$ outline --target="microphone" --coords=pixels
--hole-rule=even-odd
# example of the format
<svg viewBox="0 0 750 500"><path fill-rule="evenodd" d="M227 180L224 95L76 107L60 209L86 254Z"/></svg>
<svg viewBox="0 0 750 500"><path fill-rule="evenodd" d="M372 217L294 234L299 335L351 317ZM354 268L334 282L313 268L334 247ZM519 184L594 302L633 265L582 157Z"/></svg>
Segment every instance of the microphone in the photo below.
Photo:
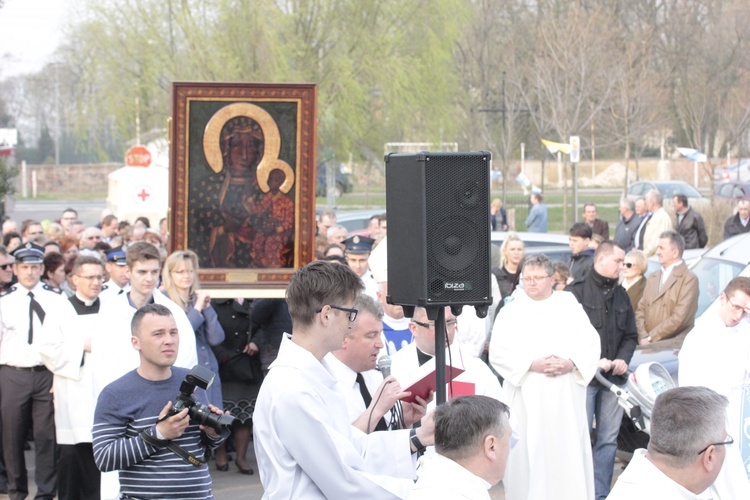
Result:
<svg viewBox="0 0 750 500"><path fill-rule="evenodd" d="M382 372L384 379L391 375L391 359L388 355L384 355L379 358L377 362L378 368Z"/></svg>

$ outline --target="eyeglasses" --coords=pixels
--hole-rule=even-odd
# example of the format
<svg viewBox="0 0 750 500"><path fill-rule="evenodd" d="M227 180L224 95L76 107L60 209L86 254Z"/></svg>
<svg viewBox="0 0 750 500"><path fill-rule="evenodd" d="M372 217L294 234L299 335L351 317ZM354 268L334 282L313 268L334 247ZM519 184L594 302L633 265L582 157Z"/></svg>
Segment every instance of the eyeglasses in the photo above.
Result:
<svg viewBox="0 0 750 500"><path fill-rule="evenodd" d="M7 270L12 267L12 263L6 263L8 264L0 265L0 269L5 270Z"/></svg>
<svg viewBox="0 0 750 500"><path fill-rule="evenodd" d="M628 268L632 268L634 265L635 264L630 262L626 262L622 265L624 265L624 267Z"/></svg>
<svg viewBox="0 0 750 500"><path fill-rule="evenodd" d="M102 239L101 236L89 236L84 239L91 240L100 240Z"/></svg>
<svg viewBox="0 0 750 500"><path fill-rule="evenodd" d="M434 323L430 323L420 322L415 320L411 320L417 325L427 329L434 328L435 324ZM447 320L446 323L446 327L450 328L454 328L457 324L457 320L453 319L451 320Z"/></svg>
<svg viewBox="0 0 750 500"><path fill-rule="evenodd" d="M742 312L743 314L747 314L747 310L743 307L737 305L732 302L731 299L727 298L727 302L733 307L734 312Z"/></svg>
<svg viewBox="0 0 750 500"><path fill-rule="evenodd" d="M89 276L77 275L79 278L91 281L103 281L104 278L103 275L91 275Z"/></svg>
<svg viewBox="0 0 750 500"><path fill-rule="evenodd" d="M329 305L332 309L341 310L339 311L347 312L348 314L349 319L350 323L355 321L358 314L358 310L357 309L349 308L345 308L333 305ZM322 309L319 309L315 311L318 313L322 312Z"/></svg>
<svg viewBox="0 0 750 500"><path fill-rule="evenodd" d="M523 277L522 280L526 283L536 283L551 277L551 276L546 275L548 276L541 276L535 277L531 276L527 277Z"/></svg>
<svg viewBox="0 0 750 500"><path fill-rule="evenodd" d="M712 443L708 445L699 452L698 451L698 455L700 455L706 451L709 447L713 446L717 446L724 445L729 446L733 444L734 442L733 438L731 436L727 435L724 442Z"/></svg>

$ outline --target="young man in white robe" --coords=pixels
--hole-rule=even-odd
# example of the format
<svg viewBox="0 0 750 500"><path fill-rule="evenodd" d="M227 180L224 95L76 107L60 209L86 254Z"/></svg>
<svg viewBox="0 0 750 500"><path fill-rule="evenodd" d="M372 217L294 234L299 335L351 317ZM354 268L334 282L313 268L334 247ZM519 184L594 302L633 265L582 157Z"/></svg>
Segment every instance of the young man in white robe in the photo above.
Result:
<svg viewBox="0 0 750 500"><path fill-rule="evenodd" d="M716 305L708 310L697 320L694 329L687 335L679 355L679 382L681 386L702 386L707 387L728 398L727 417L727 428L729 433L737 441L737 445L728 448L725 463L715 482L710 488L714 500L723 500L739 498L750 498L750 483L744 463L750 463L750 455L742 456L742 451L749 451L750 441L745 434L743 422L750 418L750 402L743 400L750 373L750 323L747 318L750 310L750 277L736 277L730 281L722 293Z"/></svg>
<svg viewBox="0 0 750 500"><path fill-rule="evenodd" d="M161 269L159 252L155 246L144 241L136 241L127 248L126 259L130 277L130 287L124 293L112 296L104 300L99 315L99 334L92 338L91 351L92 357L94 398L98 399L100 393L108 385L138 367L140 363L138 352L132 348L132 334L130 326L133 317L139 308L152 303L163 305L169 309L177 324L180 341L180 346L175 364L178 367L192 369L197 363L197 357L195 333L184 310L157 289ZM119 498L119 481L117 472L108 472L102 474L102 500Z"/></svg>
<svg viewBox="0 0 750 500"><path fill-rule="evenodd" d="M724 463L727 450L732 444L732 438L726 432L725 415L728 399L705 387L680 387L666 391L657 397L653 409L650 430L651 435L648 450L639 449L634 452L633 458L615 484L607 500L693 500L705 498L702 494L715 480Z"/></svg>
<svg viewBox="0 0 750 500"><path fill-rule="evenodd" d="M76 286L75 295L60 303L60 307L50 310L47 314L40 337L35 344L47 368L54 374L53 381L56 438L59 449L58 466L58 497L62 500L99 497L100 473L94 461L92 432L95 405L91 356L92 336L101 333L98 328L100 301L98 296L102 288L104 269L100 260L90 256L81 256L76 259L73 269L73 282Z"/></svg>
<svg viewBox="0 0 750 500"><path fill-rule="evenodd" d="M365 434L351 425L345 400L340 386L324 358L326 354L341 347L344 337L359 313L353 306L357 295L364 288L361 281L349 267L317 260L295 272L286 291L286 298L293 324L293 336L282 340L277 359L272 363L258 395L253 421L254 444L265 498L294 498L315 499L338 498L375 499L404 498L412 485L415 474L411 455L420 448L433 443L434 421L429 414L418 429Z"/></svg>
<svg viewBox="0 0 750 500"><path fill-rule="evenodd" d="M594 375L600 358L600 338L583 309L570 292L553 292L553 266L544 254L535 254L526 258L523 266L525 294L520 294L501 310L495 322L489 352L490 363L504 379L503 389L514 414L514 427L519 435L519 441L510 456L504 485L507 500L592 500L595 496L591 445L586 414L586 388Z"/></svg>
<svg viewBox="0 0 750 500"><path fill-rule="evenodd" d="M490 500L488 489L503 479L510 449L511 430L509 420L509 409L504 403L486 396L461 396L439 406L435 413L435 446L437 453L421 457L418 469L419 477L410 496L409 500L430 500L443 498L457 500Z"/></svg>

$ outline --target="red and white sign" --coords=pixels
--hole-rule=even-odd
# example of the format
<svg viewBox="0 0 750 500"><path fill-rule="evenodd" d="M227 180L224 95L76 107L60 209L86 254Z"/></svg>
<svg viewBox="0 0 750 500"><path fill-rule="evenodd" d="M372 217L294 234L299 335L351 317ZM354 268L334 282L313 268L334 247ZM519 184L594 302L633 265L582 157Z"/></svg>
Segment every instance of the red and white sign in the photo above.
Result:
<svg viewBox="0 0 750 500"><path fill-rule="evenodd" d="M138 145L130 148L126 153L125 158L125 162L127 166L136 167L148 167L151 163L151 154L145 146Z"/></svg>
<svg viewBox="0 0 750 500"><path fill-rule="evenodd" d="M135 193L135 197L136 203L141 204L150 204L154 198L152 190L150 186L144 185L140 185L136 187Z"/></svg>

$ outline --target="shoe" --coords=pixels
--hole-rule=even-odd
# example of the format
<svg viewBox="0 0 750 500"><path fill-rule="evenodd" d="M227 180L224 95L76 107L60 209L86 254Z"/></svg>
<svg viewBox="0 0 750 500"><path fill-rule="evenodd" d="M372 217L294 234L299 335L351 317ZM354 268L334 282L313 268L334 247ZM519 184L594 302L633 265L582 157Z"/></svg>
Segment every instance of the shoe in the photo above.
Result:
<svg viewBox="0 0 750 500"><path fill-rule="evenodd" d="M226 472L229 470L229 464L227 463L221 465L217 463L216 466L217 471Z"/></svg>
<svg viewBox="0 0 750 500"><path fill-rule="evenodd" d="M244 469L238 464L237 465L238 469L240 474L247 475L252 475L254 474L254 470L252 468Z"/></svg>

